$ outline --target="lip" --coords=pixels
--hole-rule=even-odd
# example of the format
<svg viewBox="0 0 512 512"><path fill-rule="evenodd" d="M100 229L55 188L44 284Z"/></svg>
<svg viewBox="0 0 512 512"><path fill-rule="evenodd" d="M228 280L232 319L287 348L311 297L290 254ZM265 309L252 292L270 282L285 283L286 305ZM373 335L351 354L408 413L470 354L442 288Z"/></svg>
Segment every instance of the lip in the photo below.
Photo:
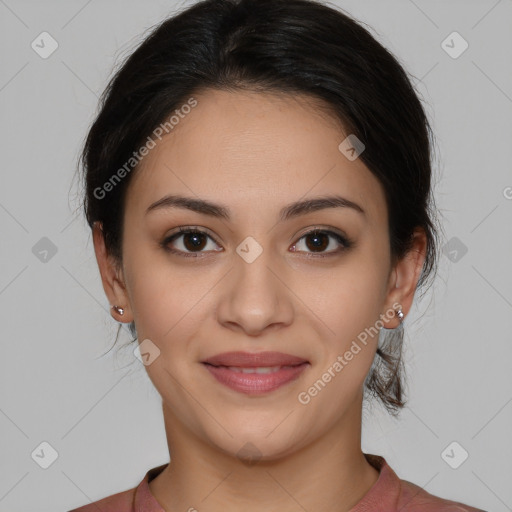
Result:
<svg viewBox="0 0 512 512"><path fill-rule="evenodd" d="M297 379L310 364L307 360L293 355L276 352L262 352L258 353L238 352L228 352L211 357L202 362L206 369L215 377L217 381L240 393L256 395L271 392L292 381ZM241 371L267 367L280 367L267 373L249 373Z"/></svg>
<svg viewBox="0 0 512 512"><path fill-rule="evenodd" d="M277 366L291 366L309 362L307 360L296 356L279 352L273 352L269 351L253 353L237 351L238 352L229 352L218 354L207 359L201 362L210 364L214 366L228 366L249 368Z"/></svg>

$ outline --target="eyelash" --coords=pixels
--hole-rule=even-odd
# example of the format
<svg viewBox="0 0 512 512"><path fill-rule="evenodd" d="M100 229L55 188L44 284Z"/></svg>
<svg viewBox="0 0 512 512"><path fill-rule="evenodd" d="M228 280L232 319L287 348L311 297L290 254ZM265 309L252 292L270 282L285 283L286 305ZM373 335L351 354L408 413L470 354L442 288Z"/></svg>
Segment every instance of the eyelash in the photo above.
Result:
<svg viewBox="0 0 512 512"><path fill-rule="evenodd" d="M307 258L323 258L333 256L345 251L353 246L353 241L338 233L330 230L316 228L302 235L296 243L308 236L315 234L324 234L332 236L333 238L343 246L339 249L323 253L305 253ZM205 256L199 256L201 252L196 253L192 252L187 253L179 250L171 249L168 245L183 234L196 234L205 235L219 245L217 241L210 235L204 231L194 228L188 228L180 227L177 232L165 238L159 245L166 251L183 257L191 257L196 258ZM304 251L295 251L299 253Z"/></svg>

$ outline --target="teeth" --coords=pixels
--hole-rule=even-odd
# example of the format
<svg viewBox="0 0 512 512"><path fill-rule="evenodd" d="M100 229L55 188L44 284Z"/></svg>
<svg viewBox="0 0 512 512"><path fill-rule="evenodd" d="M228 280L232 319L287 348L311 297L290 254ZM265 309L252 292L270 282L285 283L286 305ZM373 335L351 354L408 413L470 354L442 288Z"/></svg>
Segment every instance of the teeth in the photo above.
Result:
<svg viewBox="0 0 512 512"><path fill-rule="evenodd" d="M236 372L247 373L255 373L264 374L273 373L279 371L284 366L275 366L273 367L256 367L252 368L232 367L227 367L231 370Z"/></svg>

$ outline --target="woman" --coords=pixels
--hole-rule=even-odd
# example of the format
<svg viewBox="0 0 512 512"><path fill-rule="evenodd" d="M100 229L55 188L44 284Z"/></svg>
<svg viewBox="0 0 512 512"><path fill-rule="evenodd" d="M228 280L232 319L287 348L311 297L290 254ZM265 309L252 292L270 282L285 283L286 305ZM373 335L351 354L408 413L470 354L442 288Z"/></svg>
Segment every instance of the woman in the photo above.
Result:
<svg viewBox="0 0 512 512"><path fill-rule="evenodd" d="M375 396L394 415L404 406L401 352L404 322L416 293L435 273L437 247L431 180L431 132L425 113L401 65L363 27L338 10L308 0L206 0L161 23L127 60L107 88L84 149L85 213L91 228L103 285L115 320L129 324L150 379L161 395L171 463L150 469L139 485L74 511L278 510L341 511L475 511L479 509L435 496L397 476L382 456L361 452L362 401Z"/></svg>

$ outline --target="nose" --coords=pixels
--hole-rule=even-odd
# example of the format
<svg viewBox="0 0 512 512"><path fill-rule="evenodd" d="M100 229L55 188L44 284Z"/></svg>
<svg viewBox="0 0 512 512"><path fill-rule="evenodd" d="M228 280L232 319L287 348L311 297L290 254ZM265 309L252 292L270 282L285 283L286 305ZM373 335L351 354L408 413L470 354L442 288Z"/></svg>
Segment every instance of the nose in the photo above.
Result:
<svg viewBox="0 0 512 512"><path fill-rule="evenodd" d="M253 261L249 262L238 256L234 257L234 267L226 276L217 307L217 319L224 327L241 332L249 336L261 335L265 330L281 328L290 325L293 319L294 312L293 301L293 293L287 285L286 264L280 264L271 258L270 251L264 251Z"/></svg>

